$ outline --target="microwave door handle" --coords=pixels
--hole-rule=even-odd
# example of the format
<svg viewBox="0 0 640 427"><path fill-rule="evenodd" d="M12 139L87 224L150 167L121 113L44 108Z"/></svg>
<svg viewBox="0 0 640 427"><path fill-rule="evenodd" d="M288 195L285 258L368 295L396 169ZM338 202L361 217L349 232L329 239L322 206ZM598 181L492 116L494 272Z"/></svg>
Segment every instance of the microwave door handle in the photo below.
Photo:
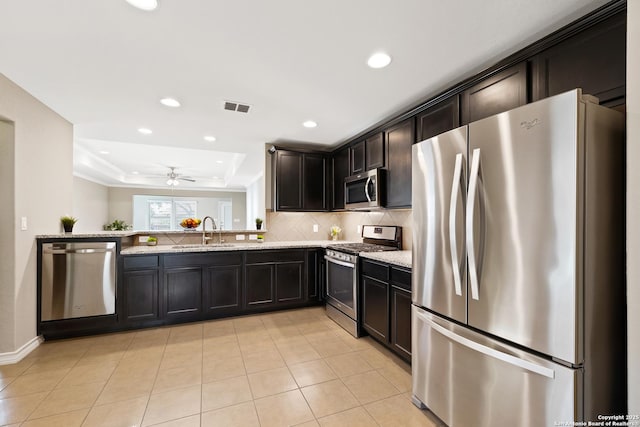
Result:
<svg viewBox="0 0 640 427"><path fill-rule="evenodd" d="M365 184L365 195L369 203L372 201L369 192L369 185L371 181L371 177L369 176Z"/></svg>

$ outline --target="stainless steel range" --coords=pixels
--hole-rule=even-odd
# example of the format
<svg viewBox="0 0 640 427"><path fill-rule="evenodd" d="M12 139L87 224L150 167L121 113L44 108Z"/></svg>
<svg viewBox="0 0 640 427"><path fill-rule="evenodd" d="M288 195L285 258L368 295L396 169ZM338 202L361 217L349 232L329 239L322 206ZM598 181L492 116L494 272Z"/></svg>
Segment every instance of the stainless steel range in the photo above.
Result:
<svg viewBox="0 0 640 427"><path fill-rule="evenodd" d="M376 252L396 250L401 249L402 241L402 228L395 226L377 226L365 225L362 230L363 243L351 243L335 244L327 246L325 258L326 262L326 313L332 319L355 337L360 337L358 300L359 302L359 270L358 255L363 252Z"/></svg>

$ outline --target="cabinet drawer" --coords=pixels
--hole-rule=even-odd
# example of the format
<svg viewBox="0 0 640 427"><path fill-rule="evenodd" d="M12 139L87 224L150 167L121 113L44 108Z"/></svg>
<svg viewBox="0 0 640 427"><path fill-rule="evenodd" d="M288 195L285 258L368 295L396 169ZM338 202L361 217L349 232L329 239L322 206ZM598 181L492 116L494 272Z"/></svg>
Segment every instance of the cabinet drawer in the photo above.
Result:
<svg viewBox="0 0 640 427"><path fill-rule="evenodd" d="M392 267L390 274L390 282L394 285L398 287L406 290L411 291L411 271L403 270L398 268Z"/></svg>
<svg viewBox="0 0 640 427"><path fill-rule="evenodd" d="M242 254L233 252L227 253L215 252L213 253L183 254L169 255L164 256L164 265L166 268L187 266L206 265L210 266L221 265L240 265L241 263Z"/></svg>
<svg viewBox="0 0 640 427"><path fill-rule="evenodd" d="M386 282L389 280L388 266L384 264L380 264L375 262L367 261L363 260L362 265L362 274Z"/></svg>
<svg viewBox="0 0 640 427"><path fill-rule="evenodd" d="M304 250L295 250L293 251L247 251L246 258L246 263L249 264L270 263L274 263L294 261L305 261L305 254Z"/></svg>
<svg viewBox="0 0 640 427"><path fill-rule="evenodd" d="M147 268L157 268L159 264L158 261L158 256L124 256L124 269L127 270Z"/></svg>

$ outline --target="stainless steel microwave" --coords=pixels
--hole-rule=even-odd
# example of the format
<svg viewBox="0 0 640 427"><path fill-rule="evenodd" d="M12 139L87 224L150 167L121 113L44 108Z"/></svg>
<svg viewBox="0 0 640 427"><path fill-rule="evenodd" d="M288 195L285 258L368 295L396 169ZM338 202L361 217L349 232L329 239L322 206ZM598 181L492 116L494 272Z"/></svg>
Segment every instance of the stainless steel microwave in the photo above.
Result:
<svg viewBox="0 0 640 427"><path fill-rule="evenodd" d="M384 170L379 168L345 178L345 209L358 210L368 210L383 207L383 176Z"/></svg>

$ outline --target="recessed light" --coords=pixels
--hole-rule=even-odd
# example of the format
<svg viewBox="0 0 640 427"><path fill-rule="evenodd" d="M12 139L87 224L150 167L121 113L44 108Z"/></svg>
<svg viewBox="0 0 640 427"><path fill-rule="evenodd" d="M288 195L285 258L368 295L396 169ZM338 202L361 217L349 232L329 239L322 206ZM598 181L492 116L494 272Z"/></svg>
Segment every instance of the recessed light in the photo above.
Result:
<svg viewBox="0 0 640 427"><path fill-rule="evenodd" d="M157 0L126 0L129 4L139 9L147 11L151 11L156 9L158 5L158 4Z"/></svg>
<svg viewBox="0 0 640 427"><path fill-rule="evenodd" d="M311 120L306 120L308 121L303 122L303 126L309 128L313 128L317 127L317 123L316 122Z"/></svg>
<svg viewBox="0 0 640 427"><path fill-rule="evenodd" d="M137 171L132 171L131 173L135 175L139 174L139 172Z"/></svg>
<svg viewBox="0 0 640 427"><path fill-rule="evenodd" d="M152 134L152 130L151 130L147 128L138 128L138 132L139 132L146 135Z"/></svg>
<svg viewBox="0 0 640 427"><path fill-rule="evenodd" d="M220 160L217 160L216 163L221 164L224 162Z"/></svg>
<svg viewBox="0 0 640 427"><path fill-rule="evenodd" d="M208 136L204 136L204 140L208 141L209 142L215 142L216 140L217 139L213 136L207 135Z"/></svg>
<svg viewBox="0 0 640 427"><path fill-rule="evenodd" d="M173 98L166 97L168 98L162 98L160 101L160 103L166 106L171 107L180 107L181 105L179 101Z"/></svg>
<svg viewBox="0 0 640 427"><path fill-rule="evenodd" d="M367 62L368 66L376 69L383 68L390 64L392 58L388 54L380 52L374 54L370 56Z"/></svg>
<svg viewBox="0 0 640 427"><path fill-rule="evenodd" d="M111 153L110 152L105 150L98 151L100 152L98 153L102 154L106 155Z"/></svg>

